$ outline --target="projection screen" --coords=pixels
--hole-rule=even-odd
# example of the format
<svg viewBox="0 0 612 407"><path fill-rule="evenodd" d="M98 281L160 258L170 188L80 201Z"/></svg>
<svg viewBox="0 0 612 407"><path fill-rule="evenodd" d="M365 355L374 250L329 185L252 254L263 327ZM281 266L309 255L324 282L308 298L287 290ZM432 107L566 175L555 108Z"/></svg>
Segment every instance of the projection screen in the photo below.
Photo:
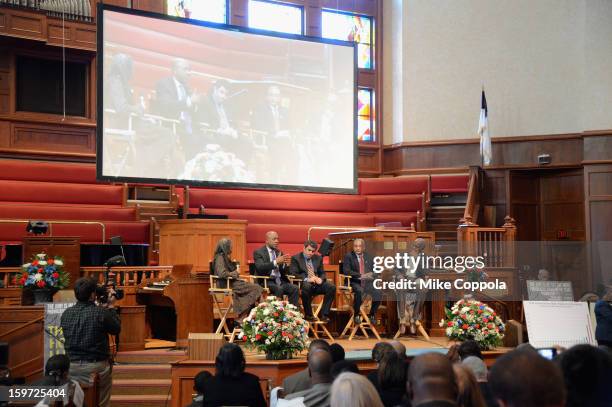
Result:
<svg viewBox="0 0 612 407"><path fill-rule="evenodd" d="M99 180L110 181L184 184L188 185L356 193L356 168L357 146L355 130L355 49L352 43L281 34L177 18L101 5L98 16L98 85L97 172Z"/></svg>

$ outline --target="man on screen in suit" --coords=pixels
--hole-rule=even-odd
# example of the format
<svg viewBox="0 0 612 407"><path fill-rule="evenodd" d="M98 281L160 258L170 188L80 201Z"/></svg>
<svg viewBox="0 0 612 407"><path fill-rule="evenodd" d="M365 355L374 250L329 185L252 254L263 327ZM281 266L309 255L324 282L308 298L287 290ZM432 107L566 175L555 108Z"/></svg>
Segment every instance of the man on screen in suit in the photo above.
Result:
<svg viewBox="0 0 612 407"><path fill-rule="evenodd" d="M262 247L254 251L253 255L257 275L269 277L267 285L271 293L281 299L283 295L287 295L289 302L299 308L299 292L298 287L290 282L287 276L291 259L289 255L283 253L278 249L279 239L277 232L273 231L266 232L266 244Z"/></svg>
<svg viewBox="0 0 612 407"><path fill-rule="evenodd" d="M161 79L157 84L156 89L155 110L156 114L166 118L180 121L183 129L186 133L191 134L193 130L192 125L193 114L200 100L200 96L192 91L189 86L190 72L190 66L187 60L178 58L173 61L172 72L172 76Z"/></svg>
<svg viewBox="0 0 612 407"><path fill-rule="evenodd" d="M315 321L316 319L313 314L312 309L312 298L317 295L324 295L324 300L321 312L321 316L320 320L324 322L329 322L329 314L336 291L336 286L327 281L323 265L323 259L314 253L318 247L316 242L308 239L304 244L303 252L294 255L291 259L290 271L292 275L296 276L302 280L301 291L302 304L305 312L305 318L309 321Z"/></svg>
<svg viewBox="0 0 612 407"><path fill-rule="evenodd" d="M342 273L351 277L350 284L354 294L354 302L353 306L354 312L354 321L357 325L361 322L360 313L364 293L372 295L372 306L368 316L371 321L375 322L376 314L377 310L380 305L381 295L380 291L374 288L373 284L374 278L372 267L373 267L373 260L372 256L365 252L365 243L363 239L355 239L353 242L353 250L345 255L342 267Z"/></svg>

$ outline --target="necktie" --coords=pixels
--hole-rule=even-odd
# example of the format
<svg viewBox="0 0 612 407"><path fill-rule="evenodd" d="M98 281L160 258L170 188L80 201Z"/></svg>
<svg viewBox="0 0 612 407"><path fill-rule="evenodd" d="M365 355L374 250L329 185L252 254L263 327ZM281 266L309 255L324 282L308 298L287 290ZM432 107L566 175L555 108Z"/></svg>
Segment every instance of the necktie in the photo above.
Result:
<svg viewBox="0 0 612 407"><path fill-rule="evenodd" d="M359 254L358 256L359 262L359 271L361 278L365 274L363 254ZM360 285L363 287L361 288L365 287L365 282L363 278L360 279Z"/></svg>
<svg viewBox="0 0 612 407"><path fill-rule="evenodd" d="M307 259L306 266L307 264L307 268L308 278L310 279L315 277L314 269L313 266L312 261L311 259Z"/></svg>
<svg viewBox="0 0 612 407"><path fill-rule="evenodd" d="M280 273L279 271L278 264L273 270L271 276L275 278L275 281L277 285L281 285ZM271 255L271 260L273 263L276 259L276 254L274 250L272 250L270 251Z"/></svg>

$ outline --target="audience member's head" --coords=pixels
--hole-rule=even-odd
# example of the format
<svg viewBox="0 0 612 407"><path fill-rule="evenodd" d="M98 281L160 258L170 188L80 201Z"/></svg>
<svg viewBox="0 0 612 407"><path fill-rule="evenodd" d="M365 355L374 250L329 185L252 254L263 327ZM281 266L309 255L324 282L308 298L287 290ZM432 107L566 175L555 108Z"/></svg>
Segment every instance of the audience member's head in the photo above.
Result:
<svg viewBox="0 0 612 407"><path fill-rule="evenodd" d="M437 353L427 353L418 356L413 359L409 368L407 383L407 392L411 400L412 405L433 401L446 401L454 403L457 399L458 393L458 389L454 372L450 361L445 355Z"/></svg>
<svg viewBox="0 0 612 407"><path fill-rule="evenodd" d="M462 360L469 356L474 356L483 359L483 358L479 344L474 340L466 340L460 344L458 348L458 352L459 356Z"/></svg>
<svg viewBox="0 0 612 407"><path fill-rule="evenodd" d="M384 407L379 395L373 384L366 378L359 374L346 372L339 375L334 381L331 389L330 406L333 407Z"/></svg>
<svg viewBox="0 0 612 407"><path fill-rule="evenodd" d="M320 349L326 350L326 351L330 352L330 346L327 341L326 341L322 339L315 339L311 341L309 346L308 353L309 354L315 350Z"/></svg>
<svg viewBox="0 0 612 407"><path fill-rule="evenodd" d="M599 296L594 292L585 292L579 299L578 301L583 302L596 302L599 300Z"/></svg>
<svg viewBox="0 0 612 407"><path fill-rule="evenodd" d="M550 407L563 406L565 401L565 392L562 374L560 368L534 351L527 348L523 350L517 349L500 357L491 368L489 378L489 384L494 395L499 402L501 407Z"/></svg>
<svg viewBox="0 0 612 407"><path fill-rule="evenodd" d="M390 344L398 355L399 355L401 359L405 360L406 358L406 348L404 344L399 341L395 340L394 340L390 342Z"/></svg>
<svg viewBox="0 0 612 407"><path fill-rule="evenodd" d="M311 384L325 383L329 383L332 381L331 370L333 363L331 353L322 349L317 349L308 354L308 369L311 380Z"/></svg>
<svg viewBox="0 0 612 407"><path fill-rule="evenodd" d="M540 269L539 271L538 269L537 280L542 281L549 281L550 279L550 274L548 270L546 269Z"/></svg>
<svg viewBox="0 0 612 407"><path fill-rule="evenodd" d="M93 278L87 277L80 277L75 283L74 290L75 296L79 302L86 302L92 300L92 294L95 293L96 288L97 284Z"/></svg>
<svg viewBox="0 0 612 407"><path fill-rule="evenodd" d="M345 351L343 347L339 344L338 343L334 343L330 345L330 351L334 363L341 361L345 359Z"/></svg>
<svg viewBox="0 0 612 407"><path fill-rule="evenodd" d="M558 359L565 381L565 385L567 393L566 407L590 406L612 406L612 358L606 351L589 345L577 345L562 353Z"/></svg>
<svg viewBox="0 0 612 407"><path fill-rule="evenodd" d="M345 359L334 363L331 370L331 374L334 379L338 377L342 373L346 372L359 373L359 369L356 363Z"/></svg>
<svg viewBox="0 0 612 407"><path fill-rule="evenodd" d="M467 367L472 373L475 377L478 382L486 382L488 373L486 365L483 360L475 356L469 356L461 361L461 364Z"/></svg>
<svg viewBox="0 0 612 407"><path fill-rule="evenodd" d="M380 363L385 353L391 352L395 351L392 345L387 342L379 342L377 343L376 343L372 351L372 358L375 362Z"/></svg>
<svg viewBox="0 0 612 407"><path fill-rule="evenodd" d="M389 352L384 354L379 366L377 373L378 387L381 390L404 389L406 384L407 366L405 362L405 358L395 352Z"/></svg>
<svg viewBox="0 0 612 407"><path fill-rule="evenodd" d="M204 392L204 388L206 381L210 379L212 376L211 372L205 371L201 371L195 376L194 381L194 391L195 391L199 394L203 394Z"/></svg>
<svg viewBox="0 0 612 407"><path fill-rule="evenodd" d="M486 404L480 389L478 382L468 367L462 364L453 364L452 366L456 377L458 388L458 392L457 405L464 407L486 407Z"/></svg>
<svg viewBox="0 0 612 407"><path fill-rule="evenodd" d="M59 354L53 356L48 359L45 368L45 383L53 384L59 384L64 382L68 378L68 374L70 367L70 361L69 357L65 354Z"/></svg>
<svg viewBox="0 0 612 407"><path fill-rule="evenodd" d="M245 366L245 358L242 349L237 345L233 343L226 343L219 351L215 363L217 376L224 377L238 378L243 374Z"/></svg>

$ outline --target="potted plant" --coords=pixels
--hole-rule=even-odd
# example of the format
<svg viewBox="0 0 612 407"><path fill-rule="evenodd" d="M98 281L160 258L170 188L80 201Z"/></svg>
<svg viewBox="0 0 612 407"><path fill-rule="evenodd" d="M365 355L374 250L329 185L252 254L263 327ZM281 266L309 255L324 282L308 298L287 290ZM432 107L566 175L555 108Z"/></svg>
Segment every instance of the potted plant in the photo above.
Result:
<svg viewBox="0 0 612 407"><path fill-rule="evenodd" d="M31 261L22 265L21 272L14 277L14 283L24 289L28 289L32 291L34 298L34 304L38 304L46 302L51 302L54 293L69 286L69 275L63 268L64 264L62 258L57 256L51 257L44 253L39 253L32 257Z"/></svg>
<svg viewBox="0 0 612 407"><path fill-rule="evenodd" d="M492 349L500 345L504 336L505 327L504 324L494 310L487 305L478 301L469 299L463 299L456 302L451 309L446 308L446 318L440 321L440 327L446 327L446 335L452 340L462 341L469 340L475 340L483 350Z"/></svg>
<svg viewBox="0 0 612 407"><path fill-rule="evenodd" d="M248 317L244 319L242 326L242 339L248 347L253 347L266 353L266 358L274 360L283 359L288 359L305 349L308 341L307 330L307 324L296 307L286 301L280 300L273 296L269 296L266 301L261 303L252 309Z"/></svg>

